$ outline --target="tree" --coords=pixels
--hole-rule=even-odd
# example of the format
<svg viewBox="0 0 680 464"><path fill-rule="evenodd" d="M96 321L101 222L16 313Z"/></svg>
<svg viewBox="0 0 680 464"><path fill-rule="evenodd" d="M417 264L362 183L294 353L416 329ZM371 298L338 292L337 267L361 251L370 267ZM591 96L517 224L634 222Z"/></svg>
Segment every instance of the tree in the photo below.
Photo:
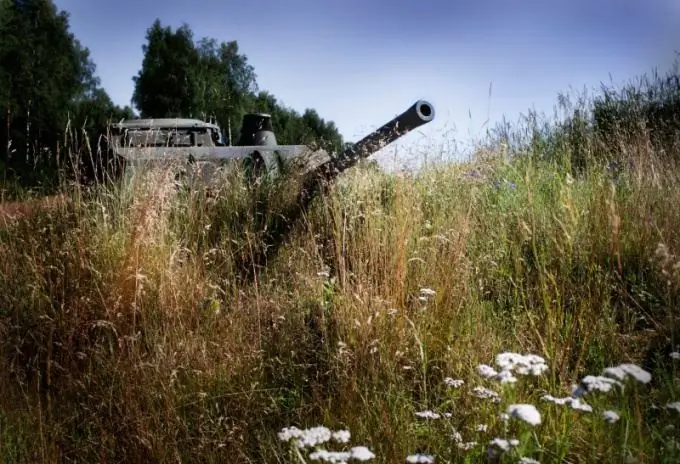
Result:
<svg viewBox="0 0 680 464"><path fill-rule="evenodd" d="M169 27L163 27L158 18L147 31L142 67L134 79L135 86L133 101L143 117L190 117L215 120L222 128L230 128L234 139L238 138L243 115L252 111L271 113L278 141L282 144L318 143L333 149L340 148L342 140L333 122L323 121L315 110L309 109L302 115L279 104L274 96L266 92L259 92L254 67L249 64L247 56L241 53L237 41L219 42L212 38L204 38L194 43L193 33L186 23L174 31Z"/></svg>
<svg viewBox="0 0 680 464"><path fill-rule="evenodd" d="M250 96L258 90L254 69L248 62L247 57L239 52L238 43L234 41L218 43L214 38L203 38L198 44L199 64L196 70L196 83L197 93L203 118L212 118L222 127L231 127L233 131L239 131L243 115L249 110Z"/></svg>
<svg viewBox="0 0 680 464"><path fill-rule="evenodd" d="M144 56L140 72L133 79L135 86L132 100L140 111L142 117L167 117L190 116L199 111L196 92L196 70L199 63L198 53L194 46L192 32L186 24L173 32L170 27L162 27L160 20L156 20L147 31L147 44L143 46Z"/></svg>
<svg viewBox="0 0 680 464"><path fill-rule="evenodd" d="M65 137L65 132L70 123L72 127L77 127L84 122L71 117L79 113L93 99L107 104L92 107L102 111L97 120L115 111L114 106L99 86L99 82L95 75L95 64L91 61L88 48L82 46L69 30L68 13L57 10L52 0L0 0L0 128L0 137L2 164L27 181L35 180L36 174L41 172L53 178Z"/></svg>

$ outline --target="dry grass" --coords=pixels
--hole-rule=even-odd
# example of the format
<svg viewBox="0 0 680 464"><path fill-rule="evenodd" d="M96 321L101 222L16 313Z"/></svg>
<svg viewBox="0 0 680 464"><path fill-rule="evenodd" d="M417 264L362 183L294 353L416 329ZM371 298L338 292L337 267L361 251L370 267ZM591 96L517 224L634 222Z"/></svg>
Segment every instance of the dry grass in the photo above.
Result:
<svg viewBox="0 0 680 464"><path fill-rule="evenodd" d="M347 173L307 210L268 264L252 273L243 270L267 243L266 232L286 205L278 189L253 192L236 172L226 174L222 190L209 197L201 191L176 191L162 172L84 196L77 190L67 192L72 200L13 222L0 231L0 332L2 336L0 420L0 452L7 462L298 462L308 454L276 436L285 427L322 426L352 431L349 443L333 445L335 450L365 444L375 456L374 462L401 462L418 453L436 456L436 462L476 462L485 459L492 438L517 438L520 445L502 456L509 462L523 456L546 462L622 461L669 462L680 457L672 428L679 413L663 406L678 400L677 347L679 276L680 181L676 170L651 156L615 175L604 168L591 167L585 176L574 178L558 164L519 158L512 163L492 150L477 162L431 168L411 177L356 169ZM591 413L540 400L546 394L564 398L583 377L623 363L636 363L652 375L650 383L627 381L625 391L585 394ZM504 384L480 375L479 364L494 366L496 354L509 351L543 356L549 370ZM510 404L535 404L543 419L537 427L500 416ZM488 387L502 395L499 403L473 396L475 386ZM618 412L621 420L609 424L602 415L607 408ZM430 410L441 416L426 420L415 413ZM452 379L464 380L463 385L446 385Z"/></svg>

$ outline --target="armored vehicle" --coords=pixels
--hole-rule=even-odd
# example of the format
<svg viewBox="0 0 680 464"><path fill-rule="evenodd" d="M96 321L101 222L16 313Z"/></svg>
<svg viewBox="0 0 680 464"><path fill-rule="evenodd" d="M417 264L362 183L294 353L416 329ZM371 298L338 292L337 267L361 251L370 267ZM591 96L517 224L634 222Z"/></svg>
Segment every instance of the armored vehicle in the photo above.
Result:
<svg viewBox="0 0 680 464"><path fill-rule="evenodd" d="M435 108L427 101L419 100L404 112L338 154L331 154L322 149L315 150L305 145L278 145L272 126L271 115L264 113L251 113L244 116L240 136L235 146L226 146L221 130L217 125L194 119L144 119L123 121L113 126L110 140L111 154L126 166L145 165L163 165L172 161L177 161L200 165L201 177L206 181L214 169L223 163L235 161L242 162L255 180L265 177L276 178L284 173L296 175L323 174L333 176L345 170L409 132L433 120Z"/></svg>

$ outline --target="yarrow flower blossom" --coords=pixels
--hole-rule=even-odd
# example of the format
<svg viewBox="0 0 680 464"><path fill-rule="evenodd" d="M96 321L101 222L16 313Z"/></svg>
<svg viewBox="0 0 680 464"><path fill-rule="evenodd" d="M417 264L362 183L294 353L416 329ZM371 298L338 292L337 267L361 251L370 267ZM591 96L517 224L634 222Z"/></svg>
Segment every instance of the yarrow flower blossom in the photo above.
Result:
<svg viewBox="0 0 680 464"><path fill-rule="evenodd" d="M489 378L498 375L498 372L495 370L490 366L486 364L481 364L477 366L477 371L479 375L485 378Z"/></svg>
<svg viewBox="0 0 680 464"><path fill-rule="evenodd" d="M680 401L675 401L677 402L668 403L665 408L674 409L679 412L680 412Z"/></svg>
<svg viewBox="0 0 680 464"><path fill-rule="evenodd" d="M309 458L312 460L319 460L334 463L344 463L352 459L360 461L367 461L372 459L376 456L367 447L361 446L354 447L348 452L336 452L320 449L310 453Z"/></svg>
<svg viewBox="0 0 680 464"><path fill-rule="evenodd" d="M525 355L509 352L505 352L497 355L496 358L496 365L505 371L513 372L520 375L532 375L537 376L543 374L548 368L545 359L540 356L532 354Z"/></svg>
<svg viewBox="0 0 680 464"><path fill-rule="evenodd" d="M615 367L609 367L605 369L603 374L617 379L623 381L629 376L642 383L649 383L651 380L651 374L635 364L625 363Z"/></svg>
<svg viewBox="0 0 680 464"><path fill-rule="evenodd" d="M313 452L309 455L309 458L314 461L319 460L327 462L336 463L346 463L351 457L351 453L347 452L337 452L320 449Z"/></svg>
<svg viewBox="0 0 680 464"><path fill-rule="evenodd" d="M477 446L477 442L473 441L469 441L471 442L458 442L456 446L460 449L464 451L468 451L476 446Z"/></svg>
<svg viewBox="0 0 680 464"><path fill-rule="evenodd" d="M454 379L450 377L446 377L444 380L445 385L452 388L460 388L464 383L464 381L459 379Z"/></svg>
<svg viewBox="0 0 680 464"><path fill-rule="evenodd" d="M352 458L356 460L363 461L367 461L375 457L375 454L370 451L367 447L364 446L352 447L350 451L352 454Z"/></svg>
<svg viewBox="0 0 680 464"><path fill-rule="evenodd" d="M285 428L278 434L280 441L287 441L296 440L297 446L300 448L317 446L317 445L328 442L332 437L331 431L327 428L322 426L314 427L304 430L298 428L294 426Z"/></svg>
<svg viewBox="0 0 680 464"><path fill-rule="evenodd" d="M520 442L516 439L510 439L510 440L498 438L494 438L494 439L490 441L490 445L487 450L487 457L491 459L497 458L501 454L510 450L510 448L518 446Z"/></svg>
<svg viewBox="0 0 680 464"><path fill-rule="evenodd" d="M496 379L501 383L514 383L518 380L511 372L507 370L502 371L496 375Z"/></svg>
<svg viewBox="0 0 680 464"><path fill-rule="evenodd" d="M592 407L578 398L572 397L557 398L550 395L545 395L540 398L544 401L552 402L558 405L570 405L572 409L577 410L588 412L592 412Z"/></svg>
<svg viewBox="0 0 680 464"><path fill-rule="evenodd" d="M520 419L530 424L535 426L541 424L541 416L539 412L534 405L530 404L513 404L507 407L507 413L513 417Z"/></svg>
<svg viewBox="0 0 680 464"><path fill-rule="evenodd" d="M547 365L544 358L533 354L525 355L509 352L504 352L496 356L496 364L501 370L497 371L492 367L486 364L481 364L477 366L477 371L480 376L491 379L492 378L502 383L514 383L518 381L514 374L523 375L532 375L536 376L540 375L547 370Z"/></svg>
<svg viewBox="0 0 680 464"><path fill-rule="evenodd" d="M508 439L510 440L499 438L495 438L490 441L490 445L495 446L499 448L504 451L508 451L512 447L516 447L520 443L518 439Z"/></svg>
<svg viewBox="0 0 680 464"><path fill-rule="evenodd" d="M620 418L619 414L614 411L608 410L604 411L603 414L604 420L610 423L613 423L619 420Z"/></svg>
<svg viewBox="0 0 680 464"><path fill-rule="evenodd" d="M345 430L341 430L333 432L328 428L321 426L313 427L308 429L302 430L294 426L282 429L278 434L279 440L287 442L292 440L296 441L298 448L313 447L330 441L331 439L339 443L347 443L351 435L349 431Z"/></svg>
<svg viewBox="0 0 680 464"><path fill-rule="evenodd" d="M631 377L638 381L645 384L651 382L651 374L635 364L625 363L617 366L605 368L602 375L596 376L591 375L585 376L575 390L573 391L572 396L579 397L589 392L598 391L606 393L610 391L615 387L620 387L622 390L624 386L622 382Z"/></svg>
<svg viewBox="0 0 680 464"><path fill-rule="evenodd" d="M525 457L521 457L519 461L520 464L540 464L539 461L536 460L532 458Z"/></svg>
<svg viewBox="0 0 680 464"><path fill-rule="evenodd" d="M424 298L427 298L432 297L436 295L436 293L433 289L427 288L421 288L420 291L420 296Z"/></svg>
<svg viewBox="0 0 680 464"><path fill-rule="evenodd" d="M406 457L406 462L410 464L431 464L435 462L434 457L430 455L420 454L413 454L415 455L410 455Z"/></svg>
<svg viewBox="0 0 680 464"><path fill-rule="evenodd" d="M340 430L332 433L332 437L336 442L341 443L348 443L351 436L350 432L346 430Z"/></svg>
<svg viewBox="0 0 680 464"><path fill-rule="evenodd" d="M578 388L573 392L572 396L579 397L588 392L597 391L605 393L609 392L615 386L623 387L622 383L609 377L588 375L582 379Z"/></svg>
<svg viewBox="0 0 680 464"><path fill-rule="evenodd" d="M439 419L441 416L439 414L429 410L425 410L427 411L416 412L415 415L422 418L433 419Z"/></svg>
<svg viewBox="0 0 680 464"><path fill-rule="evenodd" d="M484 387L479 386L472 389L472 394L479 398L484 399L490 399L496 403L500 402L500 398L499 394L491 390Z"/></svg>
<svg viewBox="0 0 680 464"><path fill-rule="evenodd" d="M676 360L680 359L680 352L671 352L670 355L671 359L675 359Z"/></svg>

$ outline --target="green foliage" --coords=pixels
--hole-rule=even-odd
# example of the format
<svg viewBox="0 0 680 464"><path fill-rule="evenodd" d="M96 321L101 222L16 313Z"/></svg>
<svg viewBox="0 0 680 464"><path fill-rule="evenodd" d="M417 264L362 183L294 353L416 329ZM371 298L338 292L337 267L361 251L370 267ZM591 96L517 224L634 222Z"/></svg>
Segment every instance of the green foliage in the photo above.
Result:
<svg viewBox="0 0 680 464"><path fill-rule="evenodd" d="M489 132L490 140L486 142L494 149L501 147L511 150L514 156L530 156L535 160L548 160L559 163L567 162L573 175L586 173L589 168L607 166L611 169L619 169L622 164L640 164L656 155L674 164L680 160L680 60L676 59L673 65L663 77L655 71L630 82L618 89L601 84L600 93L590 100L581 94L574 103L566 96L560 93L557 108L567 115L556 118L549 118L531 111L523 119L522 123L514 125L504 121Z"/></svg>
<svg viewBox="0 0 680 464"><path fill-rule="evenodd" d="M274 96L264 91L249 97L249 108L253 111L264 112L272 115L273 127L279 144L303 144L316 145L334 151L339 151L343 145L343 140L333 122L322 119L314 109L308 109L301 115L297 112L280 104Z"/></svg>
<svg viewBox="0 0 680 464"><path fill-rule="evenodd" d="M333 443L333 449L363 444L376 454L375 462L403 462L408 454L433 454L438 462L481 462L494 437L519 441L500 461L518 461L521 455L545 462L678 462L677 411L669 406L678 401L678 304L680 300L680 175L677 164L677 78L652 82L646 92L610 93L568 111L569 117L551 124L531 113L521 125L500 127L472 164L440 166L411 176L389 175L368 162L340 178L302 214L295 203L297 186L250 186L238 170L213 192L175 189L164 171L131 178L120 185L101 185L84 197L81 189L65 190L64 202L34 207L27 218L1 223L0 242L0 453L8 462L289 462L306 454L275 436L284 426L321 426L352 431L350 443ZM94 67L49 2L0 0L0 99L4 128L37 146L56 144L64 133L51 118L62 118L51 96L65 104L80 133L76 150L111 117L131 117L131 110L116 108L94 77ZM232 120L246 110L271 112L280 142L326 140L343 145L333 126L311 110L299 115L256 87L254 72L236 46L204 39L196 45L187 26L174 32L154 22L136 96L151 111ZM549 403L544 396L569 397L573 383L622 363L636 363L652 375L649 383L626 382L624 391L588 392L583 399L593 411ZM494 365L495 354L509 351L538 354L547 360L547 373L506 384L480 376L479 364ZM534 426L499 416L512 404L535 404L542 422ZM272 248L272 230L285 220L296 224L261 269L253 258ZM497 390L498 404L474 395L476 386ZM35 60L18 46L20 30L36 48ZM44 58L57 78L46 85L37 60ZM64 52L62 59L48 57L46 32L56 36L53 53ZM46 113L35 114L36 101L46 101ZM615 411L620 420L609 423L602 413ZM44 28L29 25L31 19L52 25ZM615 159L634 160L611 169ZM176 56L184 67L163 62Z"/></svg>
<svg viewBox="0 0 680 464"><path fill-rule="evenodd" d="M667 169L658 183L630 168L619 181L605 170L590 170L588 178L572 179L565 170L527 156L507 164L497 158L467 166L444 166L409 177L392 175L369 167L350 171L315 202L270 260L249 279L244 277L250 257L271 244L265 231L278 219L288 196L267 187L254 192L241 172L229 173L214 193L174 190L163 172L136 177L118 189L107 185L86 198L67 191L70 202L6 226L0 236L0 383L0 453L30 462L166 462L285 462L289 444L280 442L275 432L287 426L324 426L352 431L351 444L331 443L333 449L365 444L376 456L375 463L402 462L417 451L437 456L437 462L480 462L494 437L521 441L505 458L530 456L543 462L622 461L631 453L645 462L675 462L678 454L670 428L678 413L664 406L678 399L676 350L680 293L679 226L680 175ZM650 384L627 382L623 392L589 393L582 399L594 409L589 412L545 402L542 396L568 397L571 384L625 362L636 363L653 375ZM538 354L547 360L548 372L539 376L521 376L511 385L480 377L476 367L507 351ZM531 426L513 418L504 423L498 415L514 403L536 405L542 424ZM499 393L499 404L474 396L475 388L484 386ZM609 409L619 414L620 421L608 424L602 414ZM420 418L415 412L430 410L440 418Z"/></svg>
<svg viewBox="0 0 680 464"><path fill-rule="evenodd" d="M66 157L60 152L68 136L80 144L84 141L83 134L92 137L101 131L110 117L119 117L131 111L117 108L101 88L87 49L69 32L68 13L58 10L51 0L1 0L0 5L0 109L0 140L3 177L15 175L21 178L23 183L32 184L40 180L54 184L56 171L60 163L59 156ZM67 133L70 127L74 133Z"/></svg>
<svg viewBox="0 0 680 464"><path fill-rule="evenodd" d="M677 61L674 67L663 77L654 72L651 77L644 76L638 80L637 84L629 84L618 92L603 86L602 95L595 99L593 113L593 123L595 132L606 141L611 143L615 137L624 138L628 141L649 135L653 149L664 149L666 156L676 156L680 145L680 69Z"/></svg>
<svg viewBox="0 0 680 464"><path fill-rule="evenodd" d="M78 180L93 180L106 157L106 137L110 122L135 117L132 108L116 106L101 85L88 50L69 31L68 13L58 10L51 0L0 0L0 146L0 168L5 185L13 179L22 185L55 187L60 179L59 173L78 174ZM147 32L140 72L134 78L135 86L132 100L143 117L193 117L217 122L226 134L230 132L233 140L237 139L243 115L251 111L266 111L272 114L279 143L291 144L304 143L321 145L332 150L338 150L343 141L334 123L325 121L311 108L301 114L278 103L273 96L258 89L255 72L246 55L240 52L237 40L218 43L213 37L196 40L188 24L173 30L156 19Z"/></svg>
<svg viewBox="0 0 680 464"><path fill-rule="evenodd" d="M237 140L243 115L248 112L266 112L272 115L277 141L281 144L317 144L335 151L342 147L342 139L334 123L324 121L314 109L307 109L301 114L280 104L274 96L267 92L260 92L256 80L256 75L245 54L240 53L237 41L219 42L212 38L203 38L196 42L192 30L185 24L173 31L169 26L163 27L158 18L148 30L146 37L147 43L143 46L144 58L138 75L134 77L135 85L133 100L143 117L191 117L216 120L226 134L231 130L232 142Z"/></svg>

